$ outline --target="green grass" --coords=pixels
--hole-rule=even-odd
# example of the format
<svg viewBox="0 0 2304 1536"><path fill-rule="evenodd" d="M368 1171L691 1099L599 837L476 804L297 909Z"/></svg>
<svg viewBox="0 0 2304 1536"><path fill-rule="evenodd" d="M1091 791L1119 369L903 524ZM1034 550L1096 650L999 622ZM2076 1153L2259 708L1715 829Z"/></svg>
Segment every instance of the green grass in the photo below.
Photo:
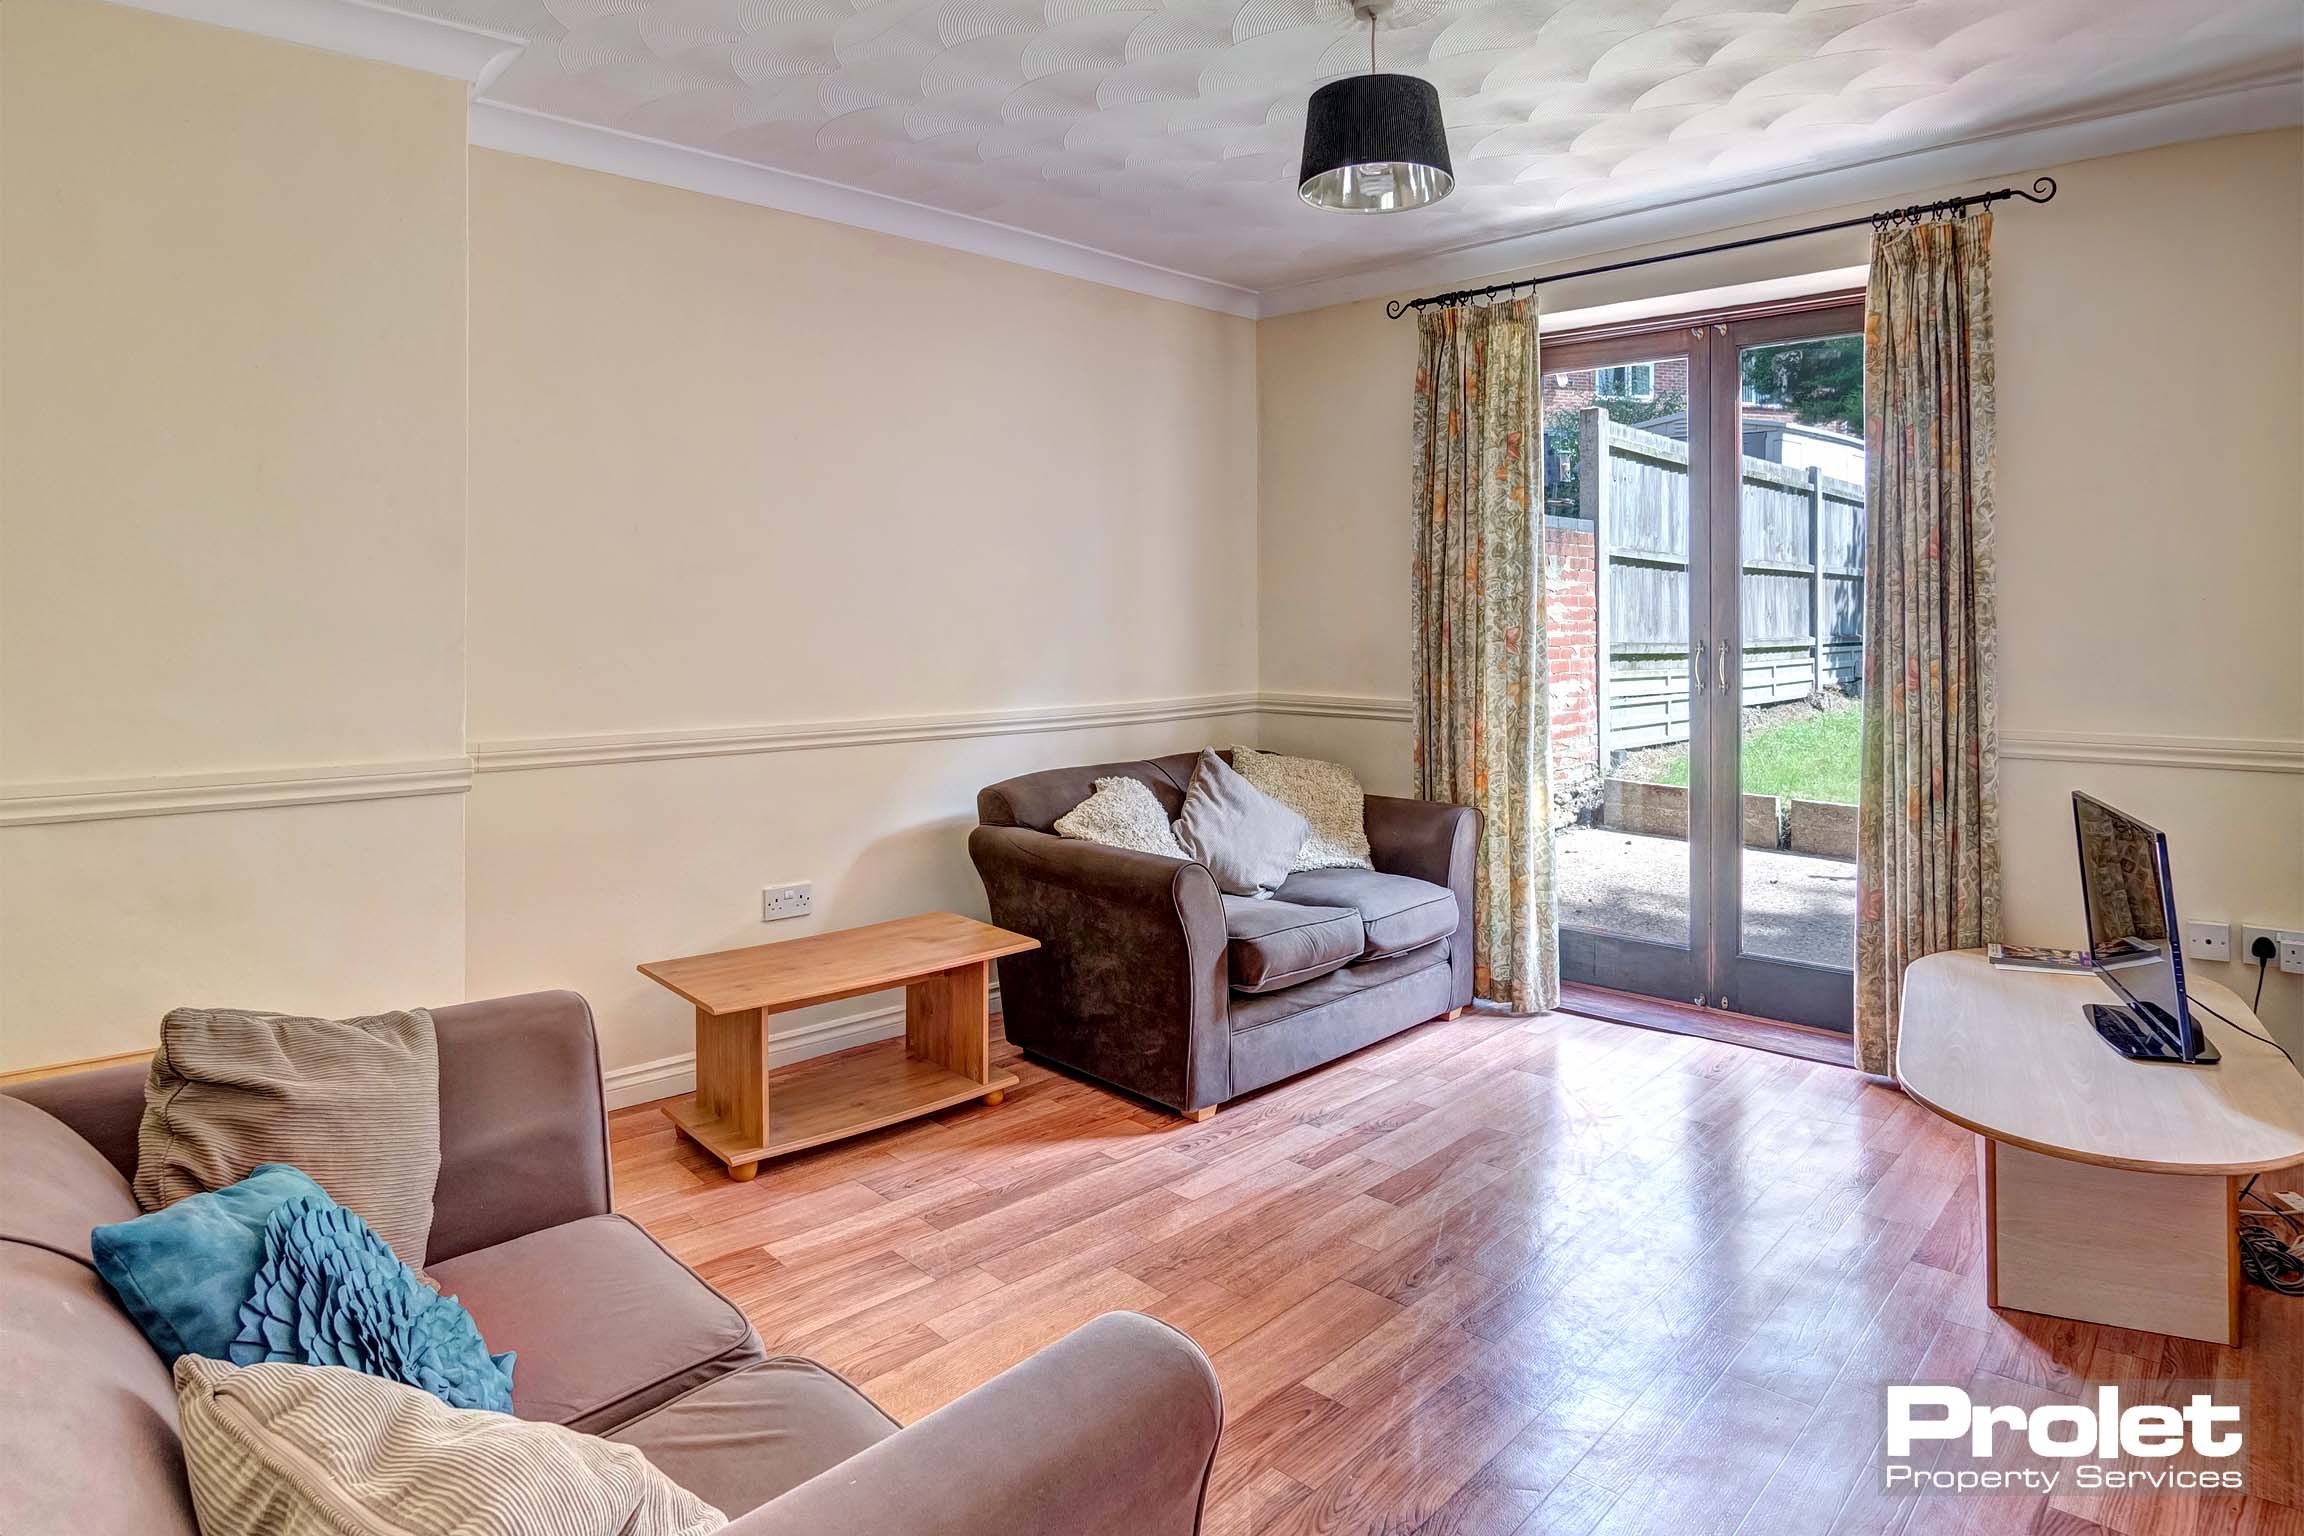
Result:
<svg viewBox="0 0 2304 1536"><path fill-rule="evenodd" d="M1746 737L1741 745L1743 792L1849 804L1857 802L1860 749L1860 710L1846 707L1822 712L1791 712L1784 721L1768 723ZM1685 786L1688 781L1688 757L1684 750L1665 763L1653 782Z"/></svg>

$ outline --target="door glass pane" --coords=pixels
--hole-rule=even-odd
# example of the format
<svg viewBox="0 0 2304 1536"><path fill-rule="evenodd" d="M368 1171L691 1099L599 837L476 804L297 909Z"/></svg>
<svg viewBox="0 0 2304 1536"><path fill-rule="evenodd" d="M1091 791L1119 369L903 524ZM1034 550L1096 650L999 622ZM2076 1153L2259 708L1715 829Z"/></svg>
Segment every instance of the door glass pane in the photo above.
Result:
<svg viewBox="0 0 2304 1536"><path fill-rule="evenodd" d="M1689 762L1689 368L1686 356L1666 356L1601 369L1544 375L1545 561L1551 738L1561 924L1570 929L1684 948L1690 943ZM1586 979L1631 990L1657 991L1666 975L1620 958Z"/></svg>
<svg viewBox="0 0 2304 1536"><path fill-rule="evenodd" d="M1861 413L1863 341L1859 334L1742 348L1738 517L1742 694L1739 726L1742 950L1746 954L1852 971L1854 954L1857 783L1860 749L1865 460Z"/></svg>

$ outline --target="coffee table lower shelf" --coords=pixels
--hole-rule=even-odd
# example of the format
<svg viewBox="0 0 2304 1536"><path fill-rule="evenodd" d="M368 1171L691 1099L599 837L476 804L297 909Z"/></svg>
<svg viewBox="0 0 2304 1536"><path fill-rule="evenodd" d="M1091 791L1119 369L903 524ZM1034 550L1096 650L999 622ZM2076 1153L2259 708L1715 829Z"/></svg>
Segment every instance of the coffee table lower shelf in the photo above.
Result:
<svg viewBox="0 0 2304 1536"><path fill-rule="evenodd" d="M663 1111L681 1131L721 1161L738 1178L748 1177L759 1163L979 1099L996 1105L1019 1080L1013 1072L994 1071L982 1082L907 1053L905 1041L896 1039L844 1053L838 1058L801 1063L769 1073L766 1143L753 1145L735 1127L703 1110L694 1094L664 1104Z"/></svg>

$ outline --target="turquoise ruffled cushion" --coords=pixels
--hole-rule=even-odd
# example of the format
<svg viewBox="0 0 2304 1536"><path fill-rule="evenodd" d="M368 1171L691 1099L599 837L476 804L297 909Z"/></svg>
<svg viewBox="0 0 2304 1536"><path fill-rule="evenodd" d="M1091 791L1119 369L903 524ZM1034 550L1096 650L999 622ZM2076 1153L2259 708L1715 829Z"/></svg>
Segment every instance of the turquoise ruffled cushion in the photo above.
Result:
<svg viewBox="0 0 2304 1536"><path fill-rule="evenodd" d="M222 1360L240 1331L240 1306L263 1259L267 1223L280 1207L298 1198L328 1198L315 1182L292 1165L266 1163L226 1189L194 1195L139 1218L93 1228L91 1246L98 1273L167 1365L186 1353Z"/></svg>
<svg viewBox="0 0 2304 1536"><path fill-rule="evenodd" d="M228 1354L235 1365L277 1362L345 1367L423 1389L453 1407L510 1412L514 1354L489 1355L475 1321L458 1301L433 1291L354 1213L320 1194L290 1200L272 1213L264 1228L262 1259L238 1309L239 1327Z"/></svg>

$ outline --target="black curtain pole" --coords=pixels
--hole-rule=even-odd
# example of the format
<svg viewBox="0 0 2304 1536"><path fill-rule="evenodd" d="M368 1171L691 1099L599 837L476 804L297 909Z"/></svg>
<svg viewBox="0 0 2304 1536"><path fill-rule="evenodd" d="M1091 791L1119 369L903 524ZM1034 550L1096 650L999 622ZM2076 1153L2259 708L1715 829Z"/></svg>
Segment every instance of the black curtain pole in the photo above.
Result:
<svg viewBox="0 0 2304 1536"><path fill-rule="evenodd" d="M1546 284L1756 246L1775 242L1868 225L1881 230L1957 213L2016 197L2035 204L2045 204L2055 197L2058 185L2051 176L2036 178L2031 191L2010 187L1924 204L1886 210L1841 221L1532 278L1386 303L1387 316L1396 319L1411 310L1459 305Z"/></svg>

